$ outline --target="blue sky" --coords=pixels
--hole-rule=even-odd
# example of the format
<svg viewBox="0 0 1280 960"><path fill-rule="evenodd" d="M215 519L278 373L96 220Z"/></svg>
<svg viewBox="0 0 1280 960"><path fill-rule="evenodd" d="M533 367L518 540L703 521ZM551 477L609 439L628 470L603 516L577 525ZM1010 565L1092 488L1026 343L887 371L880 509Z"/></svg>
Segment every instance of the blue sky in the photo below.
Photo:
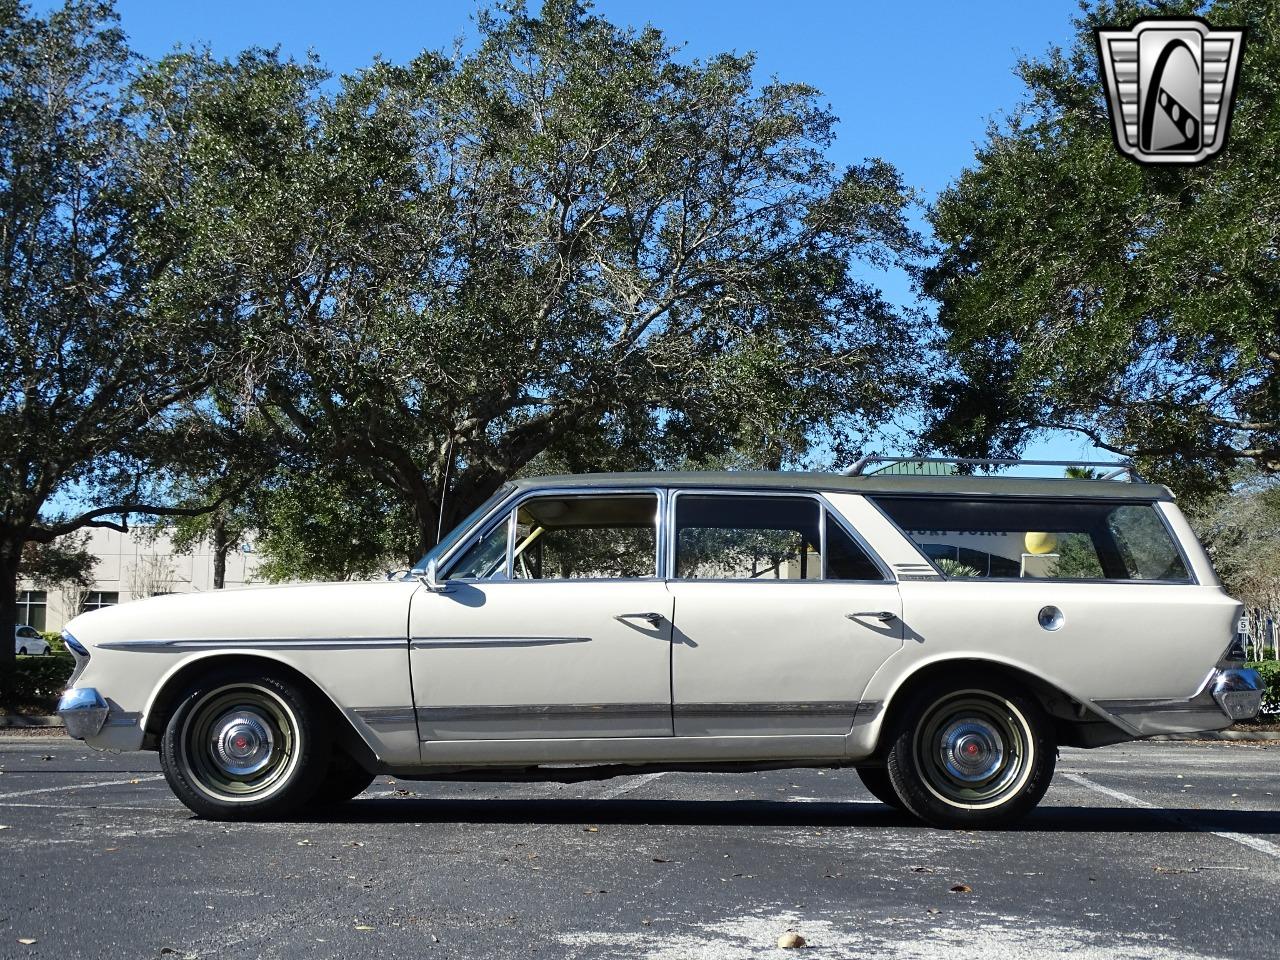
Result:
<svg viewBox="0 0 1280 960"><path fill-rule="evenodd" d="M1018 102L1022 87L1013 72L1018 59L1070 41L1077 0L994 0L980 4L921 0L911 4L820 0L597 0L596 9L617 24L657 26L690 57L702 58L721 51L756 52L760 77L804 81L820 89L841 121L832 159L843 165L876 155L893 163L928 202L969 163L990 119ZM217 55L229 56L248 46L279 47L297 57L313 50L330 69L340 74L361 68L377 54L403 62L425 48L440 48L475 38L475 0L366 0L361 4L328 0L223 0L217 3L183 3L170 0L117 0L123 27L140 53L157 57L179 44L207 43ZM1092 458L1097 452L1081 439L1063 436L1036 445L1027 456ZM890 300L908 304L913 296L904 277L877 277Z"/></svg>

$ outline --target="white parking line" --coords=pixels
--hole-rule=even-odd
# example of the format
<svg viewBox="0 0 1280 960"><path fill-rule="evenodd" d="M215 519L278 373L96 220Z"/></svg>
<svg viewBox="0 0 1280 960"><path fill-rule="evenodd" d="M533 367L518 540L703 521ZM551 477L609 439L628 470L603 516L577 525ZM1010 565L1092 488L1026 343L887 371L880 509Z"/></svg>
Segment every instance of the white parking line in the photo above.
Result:
<svg viewBox="0 0 1280 960"><path fill-rule="evenodd" d="M1082 774L1064 773L1063 777L1093 791L1140 808L1160 811L1164 809L1158 805L1096 783ZM1250 835L1234 832L1210 831L1212 835L1235 842L1280 860L1280 846Z"/></svg>
<svg viewBox="0 0 1280 960"><path fill-rule="evenodd" d="M616 799L634 791L654 781L663 776L663 772L657 772L631 777L627 777L620 782L612 785L603 790L597 795L596 799L607 800Z"/></svg>
<svg viewBox="0 0 1280 960"><path fill-rule="evenodd" d="M118 785L135 784L164 779L162 774L148 776L136 777L127 779L78 784L63 786L32 789L0 794L0 800L50 793L58 793L75 790L79 790Z"/></svg>

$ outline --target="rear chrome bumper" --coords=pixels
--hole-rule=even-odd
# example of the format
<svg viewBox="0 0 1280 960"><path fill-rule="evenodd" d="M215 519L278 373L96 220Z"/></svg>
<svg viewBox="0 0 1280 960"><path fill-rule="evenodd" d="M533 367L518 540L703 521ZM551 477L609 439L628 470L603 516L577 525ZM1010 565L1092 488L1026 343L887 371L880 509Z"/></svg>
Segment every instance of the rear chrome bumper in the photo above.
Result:
<svg viewBox="0 0 1280 960"><path fill-rule="evenodd" d="M1115 724L1136 737L1203 732L1223 729L1238 721L1254 718L1260 711L1265 687L1259 674L1252 669L1233 668L1216 668L1206 679L1199 692L1189 700L1150 699L1144 700L1110 700L1096 701L1094 706Z"/></svg>
<svg viewBox="0 0 1280 960"><path fill-rule="evenodd" d="M95 688L73 688L65 691L58 705L57 714L63 721L68 735L74 739L83 740L98 735L106 721L110 707Z"/></svg>
<svg viewBox="0 0 1280 960"><path fill-rule="evenodd" d="M1212 697L1225 714L1234 721L1252 719L1260 713L1265 686L1259 673L1251 669L1226 669L1217 671L1217 676L1212 682L1211 689Z"/></svg>

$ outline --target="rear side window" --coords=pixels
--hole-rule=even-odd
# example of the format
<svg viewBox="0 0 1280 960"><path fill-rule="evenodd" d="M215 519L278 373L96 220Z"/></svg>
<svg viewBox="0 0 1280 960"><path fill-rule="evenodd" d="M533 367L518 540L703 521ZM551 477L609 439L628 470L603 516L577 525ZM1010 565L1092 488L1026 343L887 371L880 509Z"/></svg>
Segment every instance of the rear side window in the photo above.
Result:
<svg viewBox="0 0 1280 960"><path fill-rule="evenodd" d="M820 580L883 581L883 574L860 544L814 498L799 496L742 496L707 494L682 494L676 498L676 577L682 579L755 580ZM824 539L828 556L822 555Z"/></svg>
<svg viewBox="0 0 1280 960"><path fill-rule="evenodd" d="M821 579L819 505L811 499L798 497L682 495L676 499L676 577L680 579Z"/></svg>
<svg viewBox="0 0 1280 960"><path fill-rule="evenodd" d="M1011 578L1085 580L1190 581L1188 570L1165 524L1151 504L1057 500L970 499L945 497L874 497L876 504L906 533L948 578Z"/></svg>

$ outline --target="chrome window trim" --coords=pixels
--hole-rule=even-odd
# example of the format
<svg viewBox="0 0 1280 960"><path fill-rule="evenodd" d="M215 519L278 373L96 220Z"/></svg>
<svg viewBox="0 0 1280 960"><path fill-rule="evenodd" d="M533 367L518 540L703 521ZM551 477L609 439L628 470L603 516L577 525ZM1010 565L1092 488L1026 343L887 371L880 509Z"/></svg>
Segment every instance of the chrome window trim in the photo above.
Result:
<svg viewBox="0 0 1280 960"><path fill-rule="evenodd" d="M1024 496L1017 499L1045 502L1086 503L1116 507L1125 506L1146 506L1156 514L1189 575L1184 579L1091 578L1025 577L948 577L901 526L878 502L878 498L914 499L983 500L997 502L1008 498L1001 496L940 493L882 493L862 495L916 552L943 582L974 583L1109 584L1132 584L1154 586L1198 586L1199 581L1178 537L1169 525L1162 511L1156 508L1156 504L1164 501L1133 500L1106 498Z"/></svg>
<svg viewBox="0 0 1280 960"><path fill-rule="evenodd" d="M866 539L849 523L845 517L820 494L815 494L824 505L823 516L824 530L828 514L835 519L837 525L861 547L882 575L882 580L860 580L828 578L826 575L827 557L825 550L825 532L824 536L823 571L823 582L846 583L867 583L896 582L895 572L878 554Z"/></svg>
<svg viewBox="0 0 1280 960"><path fill-rule="evenodd" d="M502 501L476 525L473 533L463 536L453 550L441 558L439 565L441 581L451 583L610 583L627 582L650 583L663 581L663 567L667 490L656 486L578 487L550 486L516 489L514 496ZM612 578L608 577L559 579L555 578L533 579L513 577L516 516L521 505L531 499L559 496L564 498L594 496L652 496L656 498L654 521L655 536L654 575L644 577ZM460 551L465 551L477 540L493 531L499 522L507 525L506 557L501 578L449 578L449 564Z"/></svg>
<svg viewBox="0 0 1280 960"><path fill-rule="evenodd" d="M667 545L666 565L668 573L667 580L685 583L774 583L791 585L800 584L892 584L897 582L890 568L864 538L854 530L840 512L820 492L808 490L784 490L712 487L683 487L670 489L669 496L666 537ZM819 513L819 548L822 565L819 578L800 580L735 578L680 578L675 576L677 538L675 528L679 497L684 495L747 498L804 498L814 501ZM828 514L834 517L837 523L867 554L882 575L880 580L858 580L832 579L827 576L828 553L826 523Z"/></svg>

